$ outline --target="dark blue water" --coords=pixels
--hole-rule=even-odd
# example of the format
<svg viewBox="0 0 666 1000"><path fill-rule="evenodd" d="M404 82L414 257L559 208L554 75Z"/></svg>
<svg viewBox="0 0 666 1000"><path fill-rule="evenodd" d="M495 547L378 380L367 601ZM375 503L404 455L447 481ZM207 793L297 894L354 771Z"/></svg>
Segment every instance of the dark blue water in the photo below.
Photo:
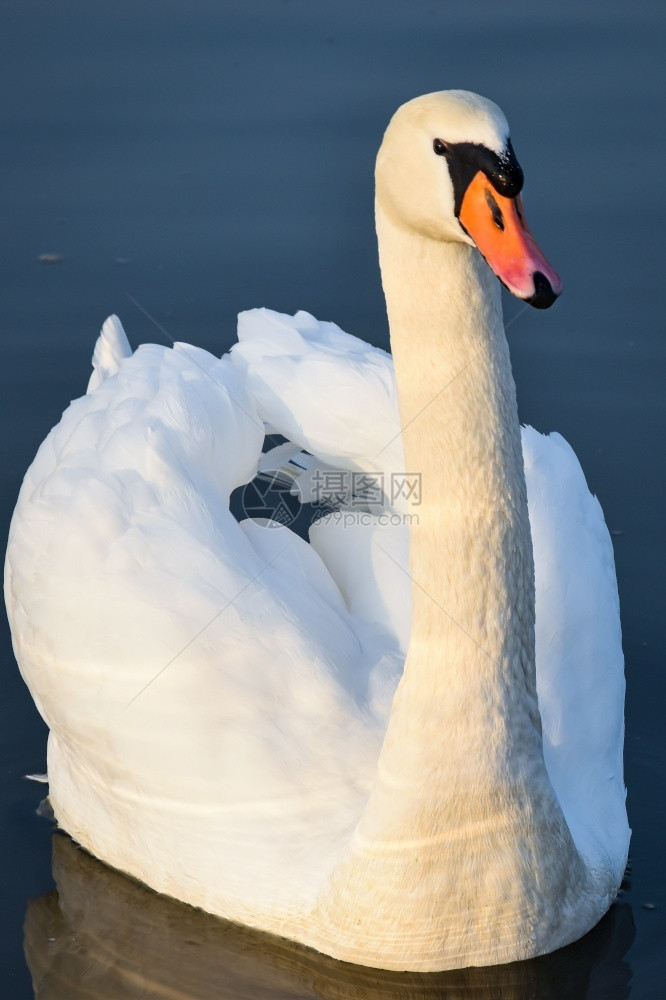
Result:
<svg viewBox="0 0 666 1000"><path fill-rule="evenodd" d="M2 212L0 328L2 429L0 521L7 526L25 468L67 402L85 389L95 335L108 312L119 312L131 341L185 339L220 353L234 341L236 312L260 304L287 311L305 308L385 348L387 335L373 232L373 160L385 123L399 103L418 94L451 86L473 89L497 101L509 116L515 148L526 173L525 203L532 230L565 280L565 295L549 313L524 312L509 330L522 419L545 431L558 428L574 446L614 533L628 677L626 766L632 834L632 877L620 905L594 936L544 963L423 982L358 979L332 965L222 926L155 897L58 843L55 896L50 825L34 814L43 791L21 776L45 768L45 730L18 675L5 627L1 647L3 723L0 729L1 838L0 907L3 996L32 997L30 965L38 997L162 996L160 974L184 996L616 997L661 998L666 974L666 875L663 850L666 755L664 648L663 285L666 9L661 2L448 2L437 0L264 0L93 4L82 0L4 0L0 14ZM520 307L508 299L507 318Z"/></svg>

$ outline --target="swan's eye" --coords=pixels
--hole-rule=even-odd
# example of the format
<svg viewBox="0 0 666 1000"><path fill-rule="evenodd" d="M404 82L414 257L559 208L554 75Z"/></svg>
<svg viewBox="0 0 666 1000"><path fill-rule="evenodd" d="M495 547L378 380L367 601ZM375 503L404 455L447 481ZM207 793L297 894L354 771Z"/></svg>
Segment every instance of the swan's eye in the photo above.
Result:
<svg viewBox="0 0 666 1000"><path fill-rule="evenodd" d="M436 155L441 156L446 155L448 148L445 143L440 140L441 139L436 138L433 143L433 149Z"/></svg>
<svg viewBox="0 0 666 1000"><path fill-rule="evenodd" d="M499 230L504 231L505 227L502 213L500 208L492 194L488 189L486 189L485 196L487 204L491 212L494 223Z"/></svg>

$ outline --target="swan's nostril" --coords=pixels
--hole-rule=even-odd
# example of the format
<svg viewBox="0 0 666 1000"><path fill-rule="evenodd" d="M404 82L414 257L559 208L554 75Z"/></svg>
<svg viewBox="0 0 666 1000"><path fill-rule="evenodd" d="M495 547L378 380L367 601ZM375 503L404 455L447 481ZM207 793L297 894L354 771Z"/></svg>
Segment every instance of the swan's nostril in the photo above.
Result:
<svg viewBox="0 0 666 1000"><path fill-rule="evenodd" d="M547 277L540 271L535 271L533 277L534 286L535 290L534 294L526 299L528 303L536 308L543 309L549 308L555 301L559 293L554 290Z"/></svg>
<svg viewBox="0 0 666 1000"><path fill-rule="evenodd" d="M492 216L494 225L501 231L505 231L505 225L503 216L500 208L490 189L486 189L485 194L485 199Z"/></svg>

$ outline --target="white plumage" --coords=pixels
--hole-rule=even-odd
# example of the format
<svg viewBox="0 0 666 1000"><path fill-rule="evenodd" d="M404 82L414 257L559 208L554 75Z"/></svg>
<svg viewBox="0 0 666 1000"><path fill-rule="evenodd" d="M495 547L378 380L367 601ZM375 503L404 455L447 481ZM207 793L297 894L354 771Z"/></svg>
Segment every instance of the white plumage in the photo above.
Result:
<svg viewBox="0 0 666 1000"><path fill-rule="evenodd" d="M407 515L423 511L401 498L314 525L309 545L286 527L233 519L229 495L257 473L266 429L278 432L328 467L384 477L406 472L392 357L302 312L293 317L256 309L239 317L239 344L222 360L190 345L142 346L132 355L118 319L108 319L96 346L89 392L68 407L28 470L11 526L4 590L17 659L50 731L48 768L54 810L61 825L94 854L166 893L237 921L295 938L340 958L392 968L430 969L510 960L552 949L584 933L610 904L622 876L628 844L622 766L624 678L612 547L597 500L590 495L576 457L563 439L523 429L522 443L536 572L536 667L546 769L586 876L555 900L548 877L531 866L529 875L493 854L506 848L489 840L488 872L467 866L469 857L483 858L476 818L473 849L427 816L431 801L448 818L447 793L465 793L465 777L440 790L439 746L459 739L449 712L446 732L437 722L435 686L424 716L408 719L395 707L390 722L404 743L404 768L377 764L409 641L412 592ZM516 841L538 826L540 802L551 795L538 753L527 769L526 816ZM505 724L490 690L477 738L491 745ZM501 757L506 789L512 788L513 748L479 765L480 789ZM387 876L377 875L388 850L400 850L395 886L382 898ZM437 426L421 422L421 448L441 449ZM408 793L410 803L396 827L390 803ZM432 844L408 832L410 813L420 830L432 825ZM474 276L486 267L460 242ZM473 705L461 720L461 741L475 717ZM484 796L469 788L470 809L483 808ZM439 486L436 510L446 512L446 487ZM459 573L455 599L472 584ZM399 705L410 704L410 687L402 683ZM478 619L492 646L495 626ZM377 815L384 818L389 839L377 832ZM445 681L441 697L457 690L457 682ZM393 797L378 802L390 777ZM513 792L498 794L510 813ZM452 549L443 571L454 573ZM431 634L431 657L442 646ZM508 683L507 704L519 697ZM487 891L484 916L475 914ZM446 899L452 870L456 888Z"/></svg>

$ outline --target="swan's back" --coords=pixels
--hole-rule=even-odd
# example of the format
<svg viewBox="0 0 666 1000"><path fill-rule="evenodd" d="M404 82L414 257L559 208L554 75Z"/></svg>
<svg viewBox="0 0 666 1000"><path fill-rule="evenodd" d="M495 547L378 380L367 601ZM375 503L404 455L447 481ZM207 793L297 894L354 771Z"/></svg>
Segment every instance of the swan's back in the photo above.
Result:
<svg viewBox="0 0 666 1000"><path fill-rule="evenodd" d="M17 657L50 731L49 768L58 816L67 830L94 853L161 890L234 919L280 931L285 913L307 913L343 850L366 801L409 634L408 530L405 523L382 524L378 515L315 524L310 546L287 528L233 519L228 496L255 475L267 428L287 437L333 470L364 470L388 480L404 472L392 358L303 313L291 318L259 309L240 317L240 344L221 361L194 347L145 345L131 355L118 322L106 326L98 344L90 393L73 403L45 441L26 476L12 524L4 584ZM590 867L621 874L628 840L622 776L623 679L616 586L610 541L597 500L590 495L577 460L561 437L524 430L523 446L536 565L537 611L537 675L547 769L578 848ZM135 858L153 859L144 869Z"/></svg>

